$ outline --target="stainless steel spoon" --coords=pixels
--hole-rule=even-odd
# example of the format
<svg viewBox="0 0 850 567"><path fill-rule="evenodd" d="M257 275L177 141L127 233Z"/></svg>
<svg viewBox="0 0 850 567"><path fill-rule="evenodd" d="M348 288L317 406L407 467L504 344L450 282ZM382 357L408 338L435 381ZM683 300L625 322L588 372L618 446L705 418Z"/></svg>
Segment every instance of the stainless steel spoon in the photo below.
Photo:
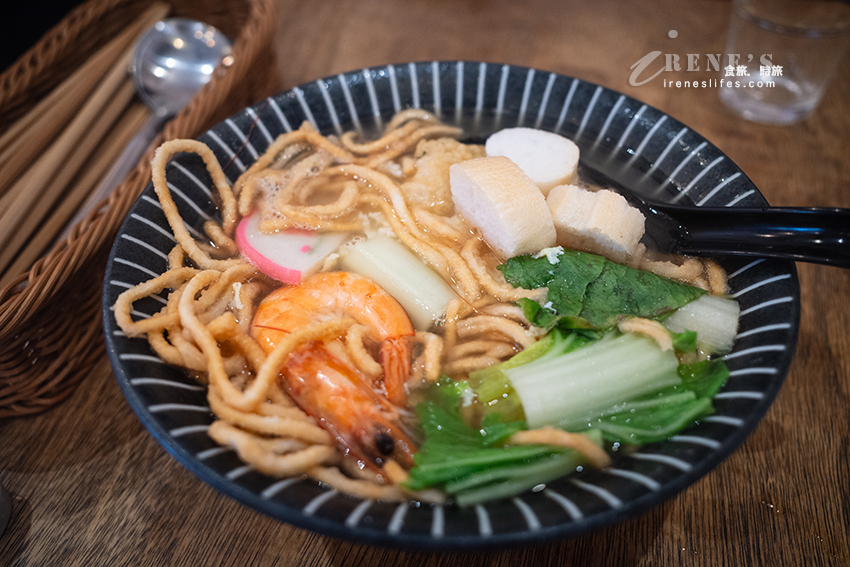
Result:
<svg viewBox="0 0 850 567"><path fill-rule="evenodd" d="M137 163L148 146L167 120L188 105L194 96L211 78L218 64L227 65L232 63L230 42L222 32L207 24L187 18L171 18L158 22L141 36L136 45L131 71L136 92L153 114L137 135L131 141L81 210L67 226L73 227L124 178L132 167Z"/></svg>
<svg viewBox="0 0 850 567"><path fill-rule="evenodd" d="M648 199L613 180L598 170L583 163L581 176L592 183L618 191L647 217L646 237L652 247L662 252L705 256L734 255L777 258L850 268L850 209L824 208L763 207L755 208L731 207L699 207L672 205Z"/></svg>

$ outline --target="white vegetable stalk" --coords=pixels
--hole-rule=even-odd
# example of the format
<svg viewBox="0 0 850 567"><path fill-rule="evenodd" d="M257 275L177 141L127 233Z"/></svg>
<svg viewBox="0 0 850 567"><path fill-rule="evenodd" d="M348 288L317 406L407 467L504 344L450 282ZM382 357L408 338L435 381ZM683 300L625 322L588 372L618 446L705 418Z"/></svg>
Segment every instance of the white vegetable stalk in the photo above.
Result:
<svg viewBox="0 0 850 567"><path fill-rule="evenodd" d="M677 373L678 361L672 350L662 351L652 339L632 334L625 334L612 339L607 338L561 356L532 362L505 371L516 393L520 398L529 428L533 429L547 425L561 426L566 429L585 429L590 421L612 406L665 387L682 383Z"/></svg>
<svg viewBox="0 0 850 567"><path fill-rule="evenodd" d="M412 323L417 330L426 330L436 321L444 315L448 302L458 297L455 291L438 275L405 246L393 238L381 235L370 239L358 240L339 249L340 261L343 268L369 278L376 282L398 301L406 311Z"/></svg>
<svg viewBox="0 0 850 567"><path fill-rule="evenodd" d="M740 308L737 301L717 296L705 295L680 308L662 322L672 332L679 333L689 330L697 333L697 341L713 353L724 354L731 351L737 331Z"/></svg>

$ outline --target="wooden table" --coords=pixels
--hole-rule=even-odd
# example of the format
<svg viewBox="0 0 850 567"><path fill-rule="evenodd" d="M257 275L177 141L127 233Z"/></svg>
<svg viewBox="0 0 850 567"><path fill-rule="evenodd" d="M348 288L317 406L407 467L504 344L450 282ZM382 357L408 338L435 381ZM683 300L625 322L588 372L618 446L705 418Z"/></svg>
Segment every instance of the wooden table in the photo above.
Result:
<svg viewBox="0 0 850 567"><path fill-rule="evenodd" d="M0 565L390 565L712 565L850 565L850 270L799 264L802 293L802 318L796 358L778 399L746 443L714 471L670 501L628 521L577 538L535 547L474 554L401 552L337 541L272 520L216 492L184 469L153 440L124 401L107 362L101 362L70 400L42 415L0 423L0 480L13 494L13 521L0 540ZM637 88L628 84L629 66L651 50L680 54L722 53L730 4L711 0L572 3L558 2L395 0L300 2L281 0L278 16L278 59L287 87L319 77L366 66L415 60L446 59L483 60L530 66L575 76L620 90L670 113L710 139L749 175L773 205L850 206L850 59L845 60L817 113L804 123L788 127L760 126L739 119L719 103L716 89L664 89L661 77ZM670 72L663 75L676 80L717 78L704 69L698 72Z"/></svg>

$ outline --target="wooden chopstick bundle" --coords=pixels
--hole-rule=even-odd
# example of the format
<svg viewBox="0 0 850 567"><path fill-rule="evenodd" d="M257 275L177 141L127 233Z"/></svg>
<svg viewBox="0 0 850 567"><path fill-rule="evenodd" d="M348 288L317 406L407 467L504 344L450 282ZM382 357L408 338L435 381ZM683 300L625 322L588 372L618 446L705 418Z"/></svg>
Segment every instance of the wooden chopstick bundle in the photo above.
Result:
<svg viewBox="0 0 850 567"><path fill-rule="evenodd" d="M127 72L132 59L135 42L142 32L167 15L169 6L155 2L129 26L94 55L89 60L0 137L0 289L29 267L62 230L75 211L97 186L123 148L140 128L148 114L141 104L129 105L134 95L132 82ZM4 185L6 179L15 180Z"/></svg>
<svg viewBox="0 0 850 567"><path fill-rule="evenodd" d="M57 179L57 172L68 163L68 158L73 156L80 144L91 138L90 127L100 119L104 108L124 84L123 90L132 96L132 83L128 80L126 70L131 60L133 50L127 50L68 126L27 172L11 187L10 192L15 196L8 202L8 207L0 213L0 272L4 271L12 254L17 253L17 249L11 249L12 242L18 242L29 227L34 227L41 219L35 219L31 212L34 205L42 205L44 201L44 192L63 179ZM85 155L81 160L78 156L73 162L79 166L89 156Z"/></svg>
<svg viewBox="0 0 850 567"><path fill-rule="evenodd" d="M138 18L94 54L73 73L49 93L26 114L15 122L0 138L0 194L1 196L44 149L67 125L109 70L115 67L119 57L133 46L136 39L149 27L167 15L169 6L155 2Z"/></svg>
<svg viewBox="0 0 850 567"><path fill-rule="evenodd" d="M93 152L98 143L107 133L127 107L134 93L132 82L125 80L123 84L115 91L101 113L87 129L87 135L81 138L78 143L62 163L50 169L52 176L37 193L38 197L29 207L14 231L9 233L4 245L0 250L0 272L4 272L33 233L37 231L53 205L61 196L69 180L74 177ZM0 224L4 223L7 216L5 213L0 219ZM15 214L14 202L8 214Z"/></svg>
<svg viewBox="0 0 850 567"><path fill-rule="evenodd" d="M64 198L41 226L37 233L32 237L0 280L0 289L4 288L11 280L31 266L50 245L55 242L56 236L66 225L68 221L78 208L99 185L111 166L125 147L142 127L149 117L149 110L141 102L133 102L126 110L112 129L108 136L103 139L82 168L79 174L72 180Z"/></svg>

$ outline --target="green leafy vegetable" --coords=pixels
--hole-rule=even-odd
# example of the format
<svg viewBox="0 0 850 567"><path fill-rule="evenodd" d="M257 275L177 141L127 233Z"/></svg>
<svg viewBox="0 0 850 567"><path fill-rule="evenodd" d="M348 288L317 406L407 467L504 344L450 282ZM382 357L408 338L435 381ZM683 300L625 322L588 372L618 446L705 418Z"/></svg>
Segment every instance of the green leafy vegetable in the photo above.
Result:
<svg viewBox="0 0 850 567"><path fill-rule="evenodd" d="M451 379L443 374L436 383L429 384L427 389L426 396L428 400L433 402L439 408L452 412L457 408L466 391L469 387L468 382L463 380L457 381Z"/></svg>
<svg viewBox="0 0 850 567"><path fill-rule="evenodd" d="M661 441L668 438L698 419L711 414L713 410L711 400L707 398L678 399L674 400L662 398L652 407L644 407L639 411L634 409L606 416L598 420L595 427L601 430L605 439L623 443L641 444Z"/></svg>
<svg viewBox="0 0 850 567"><path fill-rule="evenodd" d="M678 373L682 380L684 387L693 391L699 396L709 398L713 398L726 382L729 376L729 371L727 366L722 360L716 359L711 359L689 364L683 364L679 366Z"/></svg>
<svg viewBox="0 0 850 567"><path fill-rule="evenodd" d="M573 318L566 323L568 328L590 327L597 329L611 328L622 316L656 317L681 307L704 294L704 290L609 261L600 256L576 251L565 251L558 256L559 263L552 265L546 257L518 256L499 266L507 281L516 287L533 288L548 287L547 302L536 309L529 305L529 300L521 304L527 317L536 325L548 328L557 323L561 326L561 318Z"/></svg>
<svg viewBox="0 0 850 567"><path fill-rule="evenodd" d="M587 287L581 316L597 327L604 328L615 325L620 317L630 315L647 318L652 318L681 307L705 293L702 289L687 285L644 271L606 261L605 267L599 277Z"/></svg>
<svg viewBox="0 0 850 567"><path fill-rule="evenodd" d="M508 422L504 422L499 414L489 414L484 417L479 432L481 436L480 441L484 447L491 447L498 446L507 441L507 439L517 431L525 429L525 422L521 420Z"/></svg>
<svg viewBox="0 0 850 567"><path fill-rule="evenodd" d="M432 390L433 398L416 406L425 437L424 443L414 457L415 464L405 485L413 491L441 485L461 505L469 505L511 495L569 473L587 460L584 456L572 450L543 445L504 446L505 441L515 432L526 428L523 421L504 422L498 414L485 415L479 428L469 426L461 416L460 405L465 384L444 379ZM592 431L591 437L601 445L601 434Z"/></svg>
<svg viewBox="0 0 850 567"><path fill-rule="evenodd" d="M625 404L606 410L594 426L601 430L605 439L610 441L641 444L664 440L689 425L694 421L713 413L712 399L729 377L728 369L722 360L705 360L691 364L678 365L677 372L681 379L681 384L668 387Z"/></svg>
<svg viewBox="0 0 850 567"><path fill-rule="evenodd" d="M697 347L697 332L693 331L686 331L679 333L671 333L673 340L673 345L674 349L680 352L694 352Z"/></svg>
<svg viewBox="0 0 850 567"><path fill-rule="evenodd" d="M582 309L582 300L589 284L600 276L607 261L601 256L580 252L565 252L558 256L559 262L553 266L546 257L536 258L529 256L520 256L512 258L498 268L505 276L506 280L514 286L529 289L549 287L547 300L551 302L557 314L565 316L578 316Z"/></svg>
<svg viewBox="0 0 850 567"><path fill-rule="evenodd" d="M525 318L534 325L544 328L551 328L560 318L557 313L542 306L537 302L531 299L525 298L520 298L517 303L522 308Z"/></svg>
<svg viewBox="0 0 850 567"><path fill-rule="evenodd" d="M447 484L446 490L454 493L456 502L462 506L469 506L488 501L512 496L534 487L557 479L577 470L585 461L584 457L575 451L568 450L563 452L551 452L528 464L519 464L480 472L454 484Z"/></svg>

